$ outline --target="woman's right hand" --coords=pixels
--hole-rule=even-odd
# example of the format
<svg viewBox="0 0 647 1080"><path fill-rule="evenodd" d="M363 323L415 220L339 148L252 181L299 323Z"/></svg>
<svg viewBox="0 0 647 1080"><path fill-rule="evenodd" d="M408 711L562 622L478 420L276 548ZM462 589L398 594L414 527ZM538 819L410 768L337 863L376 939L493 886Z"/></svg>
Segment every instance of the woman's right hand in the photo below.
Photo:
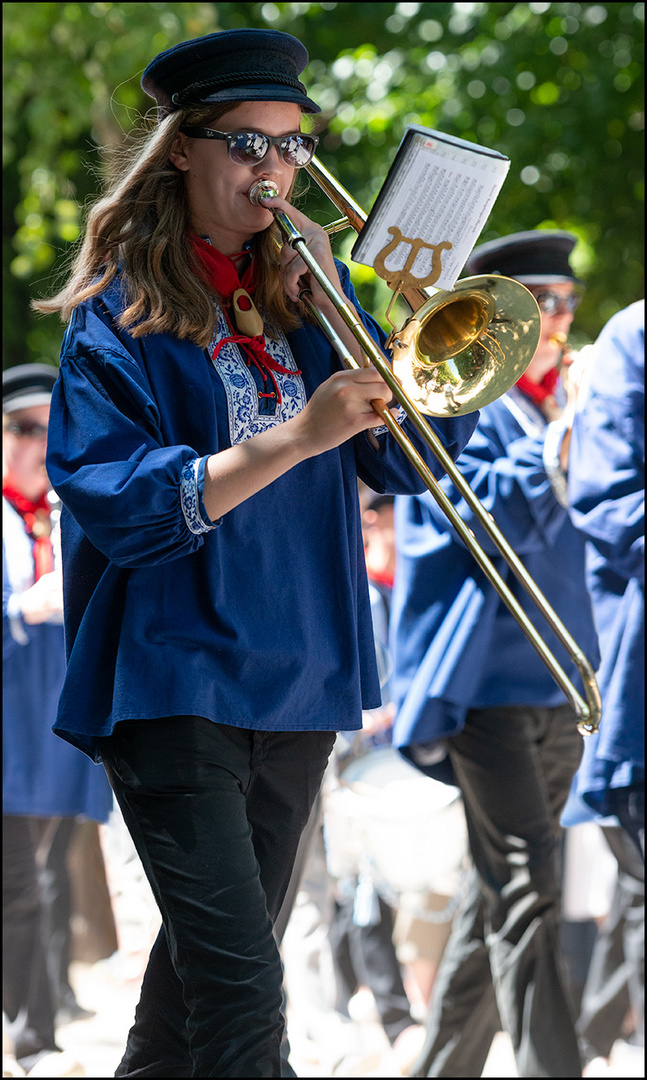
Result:
<svg viewBox="0 0 647 1080"><path fill-rule="evenodd" d="M388 386L373 367L336 372L317 388L307 405L298 415L259 434L209 456L206 463L203 502L208 515L215 521L301 462L335 447L361 432L380 425L380 420L369 402L390 398Z"/></svg>
<svg viewBox="0 0 647 1080"><path fill-rule="evenodd" d="M23 592L20 597L20 610L25 623L32 625L54 620L58 621L63 613L63 601L62 578L60 571L55 570L41 576L35 584Z"/></svg>
<svg viewBox="0 0 647 1080"><path fill-rule="evenodd" d="M314 456L337 446L362 431L379 426L381 421L370 402L374 400L385 402L390 399L391 393L387 385L374 367L344 370L335 373L319 386L305 408L292 422L299 430L299 437L305 441L306 456Z"/></svg>

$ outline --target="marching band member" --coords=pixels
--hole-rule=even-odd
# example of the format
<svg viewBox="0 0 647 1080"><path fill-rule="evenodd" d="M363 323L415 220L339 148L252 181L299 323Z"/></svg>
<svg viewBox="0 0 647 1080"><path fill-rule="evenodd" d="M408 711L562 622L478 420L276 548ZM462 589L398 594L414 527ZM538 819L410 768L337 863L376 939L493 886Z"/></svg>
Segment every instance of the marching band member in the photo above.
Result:
<svg viewBox="0 0 647 1080"><path fill-rule="evenodd" d="M427 1024L427 1040L412 1075L480 1077L494 1035L502 1027L511 1035L519 1076L580 1077L581 1069L559 956L558 933L560 895L556 854L560 817L582 750L575 713L512 616L428 492L411 498L396 497L396 572L391 617L396 717L393 742L426 773L461 786L475 874L455 923L435 981ZM505 395L482 410L477 430L457 463L467 482L493 517L539 587L593 664L597 656L590 602L584 580L583 543L551 486L552 458L559 448L552 435L560 430L558 372L562 338L569 330L577 300L569 256L576 238L567 232L537 231L511 235L476 248L465 267L466 274L501 273L519 280L534 293L542 313L542 332L536 352L523 378ZM446 477L441 484L554 653L560 648L530 600ZM560 661L570 678L576 677L575 664L561 652Z"/></svg>
<svg viewBox="0 0 647 1080"><path fill-rule="evenodd" d="M603 722L598 739L586 746L584 758L577 777L576 792L596 814L618 816L644 861L644 303L639 300L615 315L603 329L590 353L576 402L568 463L568 494L572 522L586 539L587 575L600 643L602 662L597 678L603 700Z"/></svg>
<svg viewBox="0 0 647 1080"><path fill-rule="evenodd" d="M29 362L3 371L3 685L2 689L3 787L3 1013L14 1056L9 1075L80 1076L81 1064L69 1050L61 1050L56 1041L62 1006L82 1015L68 980L71 948L72 887L67 862L78 818L105 823L112 809L112 794L104 772L51 733L65 672L62 583L59 550L56 500L50 501L51 485L45 466L47 430L52 390L58 375L56 366Z"/></svg>
<svg viewBox="0 0 647 1080"><path fill-rule="evenodd" d="M590 347L575 404L568 461L568 492L571 520L586 539L586 572L600 644L601 661L597 677L603 704L599 737L588 741L561 821L566 825L596 819L618 863L618 874L608 917L600 927L592 955L577 1024L585 1076L604 1075L615 1039L621 1037L628 1011L633 1015L635 1047L644 1046L644 730L645 724L644 657L644 303L639 300L615 314L603 328L594 345Z"/></svg>
<svg viewBox="0 0 647 1080"><path fill-rule="evenodd" d="M51 411L48 469L64 506L62 526L69 665L56 725L59 734L104 764L158 902L163 918L118 1076L280 1076L281 964L271 929L338 729L360 729L363 709L380 704L357 491L358 476L377 491L415 493L423 484L375 417L370 401L391 396L375 369L342 370L335 351L298 303L300 279L311 275L291 248L276 252L274 215L248 198L258 179L272 179L281 193L274 205L287 209L329 278L354 302L347 269L333 259L327 235L288 203L298 168L310 161L317 139L301 130L303 115L320 111L299 80L308 53L294 37L271 29L221 32L181 44L155 57L143 74L142 87L158 104L159 127L89 218L85 240L66 288L38 307L69 319ZM434 424L453 456L461 452L476 422L472 416ZM359 346L315 281L312 296L359 358ZM373 337L384 341L377 324L359 312Z"/></svg>

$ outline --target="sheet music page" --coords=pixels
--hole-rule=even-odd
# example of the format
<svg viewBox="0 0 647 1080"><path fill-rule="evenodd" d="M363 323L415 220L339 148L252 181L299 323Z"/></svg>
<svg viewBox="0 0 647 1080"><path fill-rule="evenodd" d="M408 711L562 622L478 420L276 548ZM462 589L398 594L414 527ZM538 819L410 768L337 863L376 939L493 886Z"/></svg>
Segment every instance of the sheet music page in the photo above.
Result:
<svg viewBox="0 0 647 1080"><path fill-rule="evenodd" d="M402 270L412 253L412 245L404 240L419 240L432 247L447 245L435 252L442 268L440 275L434 283L435 288L452 289L483 228L508 172L511 161L497 152L426 128L410 127L405 134L384 184L352 251L352 260L373 267L377 256L396 238L388 230L393 225L401 232L403 239L386 257L384 264L387 271ZM434 251L427 247L420 249L408 269L422 280L432 271Z"/></svg>

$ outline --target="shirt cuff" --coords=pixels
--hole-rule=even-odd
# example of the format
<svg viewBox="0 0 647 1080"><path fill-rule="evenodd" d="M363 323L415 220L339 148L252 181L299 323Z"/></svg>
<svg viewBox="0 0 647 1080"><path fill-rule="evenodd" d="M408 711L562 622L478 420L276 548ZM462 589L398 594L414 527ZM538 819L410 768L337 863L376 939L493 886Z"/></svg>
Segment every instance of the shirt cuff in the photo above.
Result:
<svg viewBox="0 0 647 1080"><path fill-rule="evenodd" d="M545 430L542 455L545 470L555 497L562 506L568 507L568 485L567 476L560 464L560 451L567 427L562 418L548 424Z"/></svg>
<svg viewBox="0 0 647 1080"><path fill-rule="evenodd" d="M395 417L396 422L401 426L408 416L404 408L401 405ZM378 427L371 429L372 434L376 436L383 434L389 430L385 424Z"/></svg>
<svg viewBox="0 0 647 1080"><path fill-rule="evenodd" d="M203 503L204 485L204 477L207 457L194 459L186 464L182 471L180 486L180 495L182 509L187 526L193 534L198 535L211 531L220 525L222 518L214 522L209 518Z"/></svg>

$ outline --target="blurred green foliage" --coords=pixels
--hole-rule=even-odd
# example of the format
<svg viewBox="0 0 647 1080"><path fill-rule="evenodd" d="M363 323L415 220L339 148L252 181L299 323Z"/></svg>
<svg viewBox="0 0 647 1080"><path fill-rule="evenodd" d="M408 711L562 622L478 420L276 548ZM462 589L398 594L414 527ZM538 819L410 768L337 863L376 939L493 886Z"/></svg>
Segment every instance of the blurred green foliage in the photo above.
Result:
<svg viewBox="0 0 647 1080"><path fill-rule="evenodd" d="M100 191L103 171L102 147L117 148L151 103L138 86L142 70L156 53L188 38L223 29L266 26L291 32L305 42L312 59L304 75L310 94L322 105L320 157L363 207L370 209L408 122L415 122L496 148L511 158L511 170L479 242L511 232L543 226L570 229L579 237L573 261L588 286L574 326L574 339L591 340L614 311L643 296L643 70L644 4L622 3L20 3L3 3L4 108L4 367L34 359L56 361L63 328L57 318L34 316L28 302L59 285L71 246L81 233L84 205ZM353 266L353 276L363 304L379 316L386 305L385 288L366 267ZM311 215L322 222L339 214L312 188L303 201ZM348 255L354 236L337 241L341 256Z"/></svg>

